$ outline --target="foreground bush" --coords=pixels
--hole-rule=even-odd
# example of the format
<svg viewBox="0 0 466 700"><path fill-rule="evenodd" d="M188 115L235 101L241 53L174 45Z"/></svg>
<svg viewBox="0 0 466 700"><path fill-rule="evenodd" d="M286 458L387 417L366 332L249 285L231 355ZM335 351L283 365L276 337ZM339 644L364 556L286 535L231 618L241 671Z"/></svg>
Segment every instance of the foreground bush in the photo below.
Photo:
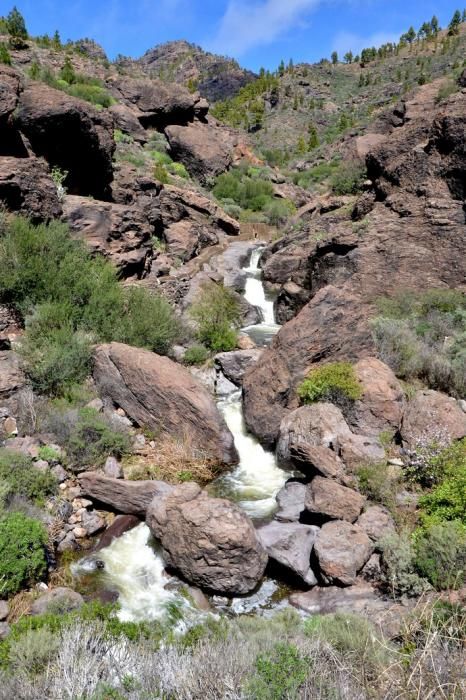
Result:
<svg viewBox="0 0 466 700"><path fill-rule="evenodd" d="M101 258L92 256L82 242L73 240L64 224L53 222L49 225L34 226L25 219L16 216L2 226L0 241L0 303L13 304L26 318L26 332L22 349L25 365L37 391L58 395L63 393L70 385L82 382L89 370L92 342L108 342L115 340L165 354L182 331L180 323L168 303L162 298L139 288L124 289L119 283L115 269Z"/></svg>
<svg viewBox="0 0 466 700"><path fill-rule="evenodd" d="M28 457L10 450L0 449L0 482L4 484L7 488L4 492L4 505L8 505L9 498L13 496L25 499L37 505L43 505L47 497L51 496L55 493L57 486L56 479L48 472L42 472L34 466L32 460Z"/></svg>
<svg viewBox="0 0 466 700"><path fill-rule="evenodd" d="M2 598L16 593L26 586L40 579L46 571L45 545L47 541L47 536L44 526L39 522L20 513L11 513L0 518L0 594Z"/></svg>
<svg viewBox="0 0 466 700"><path fill-rule="evenodd" d="M204 285L201 289L190 309L190 314L198 325L197 334L199 341L214 352L227 351L233 350L236 346L240 316L240 306L234 292L220 284L211 282Z"/></svg>
<svg viewBox="0 0 466 700"><path fill-rule="evenodd" d="M415 567L419 574L430 582L435 589L440 590L461 588L466 581L466 529L455 521L432 525L429 527L420 529L415 535L415 557L414 561Z"/></svg>
<svg viewBox="0 0 466 700"><path fill-rule="evenodd" d="M392 299L382 299L378 302L379 314L372 322L373 334L381 359L391 366L397 375L408 380L419 377L432 388L462 396L466 390L466 353L464 347L464 341L466 330L466 294L456 290L443 290L439 289L417 294L406 292Z"/></svg>
<svg viewBox="0 0 466 700"><path fill-rule="evenodd" d="M130 452L130 441L129 436L126 432L114 425L102 414L91 408L80 408L54 412L48 417L47 426L56 436L65 449L70 468L76 471L84 471L88 468L102 466L110 455L119 458Z"/></svg>
<svg viewBox="0 0 466 700"><path fill-rule="evenodd" d="M362 390L352 365L346 362L336 362L326 364L311 370L306 378L298 388L298 395L304 403L311 403L319 401L328 401L337 403L342 400L347 400L354 401L360 398L362 394Z"/></svg>

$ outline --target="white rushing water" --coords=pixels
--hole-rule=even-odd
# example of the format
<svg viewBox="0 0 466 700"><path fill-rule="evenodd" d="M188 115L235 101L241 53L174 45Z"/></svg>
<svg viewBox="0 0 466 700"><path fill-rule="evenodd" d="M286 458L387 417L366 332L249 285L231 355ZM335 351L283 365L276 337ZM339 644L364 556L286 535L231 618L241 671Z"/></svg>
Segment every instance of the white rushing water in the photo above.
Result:
<svg viewBox="0 0 466 700"><path fill-rule="evenodd" d="M119 609L118 616L123 621L136 621L160 619L166 616L172 605L183 609L184 620L195 619L203 614L199 611L195 611L184 597L175 591L165 590L169 579L164 572L164 563L162 555L151 539L150 530L145 524L141 524L113 541L111 545L73 565L74 575L85 575L96 571L96 560L102 560L104 567L97 573L102 579L102 588L118 592ZM217 480L212 486L216 493L223 495L238 503L252 519L260 520L269 517L276 507L275 496L290 475L278 467L273 453L265 450L262 446L247 430L243 418L241 394L239 389L217 403L233 435L240 459L238 466ZM245 297L252 304L260 308L264 319L262 323L243 329L261 344L267 344L279 328L274 321L273 302L266 298L258 265L262 248L253 251L249 267L242 269L246 274ZM264 582L265 589L257 595L263 597L270 582ZM239 610L243 611L244 605L239 603ZM254 607L254 598L248 603Z"/></svg>

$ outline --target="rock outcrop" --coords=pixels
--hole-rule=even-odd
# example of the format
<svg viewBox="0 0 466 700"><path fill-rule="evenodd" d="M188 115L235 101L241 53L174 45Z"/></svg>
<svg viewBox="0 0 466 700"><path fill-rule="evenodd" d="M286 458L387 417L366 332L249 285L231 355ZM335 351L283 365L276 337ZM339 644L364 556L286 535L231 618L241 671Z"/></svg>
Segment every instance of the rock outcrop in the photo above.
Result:
<svg viewBox="0 0 466 700"><path fill-rule="evenodd" d="M109 195L109 187L113 177L112 157L115 147L113 136L113 120L106 110L99 111L87 102L73 98L62 92L37 82L31 84L21 93L15 117L15 125L27 138L35 154L44 157L47 161L67 172L66 186L71 194L90 195L98 199L107 199Z"/></svg>
<svg viewBox="0 0 466 700"><path fill-rule="evenodd" d="M83 240L93 252L102 254L110 260L118 269L122 277L142 277L147 264L150 248L150 239L152 230L144 214L139 207L95 201L80 196L66 196L64 203L63 219L69 224L72 235L76 238Z"/></svg>
<svg viewBox="0 0 466 700"><path fill-rule="evenodd" d="M232 436L209 393L198 384L189 372L169 359L150 352L118 343L98 346L95 351L93 375L101 395L109 398L120 407L140 426L145 426L154 431L169 434L184 439L188 434L192 445L208 457L220 463L229 465L238 462L238 457Z"/></svg>
<svg viewBox="0 0 466 700"><path fill-rule="evenodd" d="M174 159L183 163L190 174L204 184L211 178L225 172L233 162L233 144L229 142L228 132L199 122L183 126L171 125L164 130L170 146L170 153Z"/></svg>
<svg viewBox="0 0 466 700"><path fill-rule="evenodd" d="M58 198L56 186L52 180L48 166L42 159L32 157L28 158L2 157L0 161L0 201L4 203L8 210L27 216L34 223L46 222L61 215L62 208Z"/></svg>
<svg viewBox="0 0 466 700"><path fill-rule="evenodd" d="M341 485L330 479L316 476L307 487L305 499L305 509L311 514L331 519L339 519L354 522L360 514L365 500L361 494L351 489Z"/></svg>
<svg viewBox="0 0 466 700"><path fill-rule="evenodd" d="M210 498L197 484L191 483L176 487L164 500L155 499L148 509L147 522L154 536L161 542L167 564L179 572L188 582L204 589L228 595L248 593L253 590L262 577L267 563L267 556L259 541L251 521L239 507L224 499Z"/></svg>
<svg viewBox="0 0 466 700"><path fill-rule="evenodd" d="M136 108L139 120L144 128L153 127L160 129L172 124L184 124L193 121L195 115L194 108L198 98L186 89L176 84L168 84L154 78L150 80L125 77L112 82L110 86L113 94L125 104Z"/></svg>
<svg viewBox="0 0 466 700"><path fill-rule="evenodd" d="M414 448L420 443L427 441L429 435L438 435L447 442L466 437L466 414L460 407L458 402L453 398L436 391L427 390L416 392L415 396L409 401L404 412L401 433L403 442L407 447Z"/></svg>
<svg viewBox="0 0 466 700"><path fill-rule="evenodd" d="M171 492L172 487L164 482L160 481L129 481L111 478L97 472L85 472L79 475L79 482L83 495L105 505L118 512L124 514L145 517L147 509L154 499L163 497Z"/></svg>

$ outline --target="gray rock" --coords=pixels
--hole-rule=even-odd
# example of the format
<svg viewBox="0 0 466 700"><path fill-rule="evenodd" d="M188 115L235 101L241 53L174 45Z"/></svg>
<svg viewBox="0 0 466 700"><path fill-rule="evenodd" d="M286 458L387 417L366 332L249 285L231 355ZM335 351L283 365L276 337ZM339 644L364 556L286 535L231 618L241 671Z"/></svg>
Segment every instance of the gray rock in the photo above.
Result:
<svg viewBox="0 0 466 700"><path fill-rule="evenodd" d="M57 550L60 554L67 551L74 551L78 549L78 545L74 534L71 529L59 544L58 543Z"/></svg>
<svg viewBox="0 0 466 700"><path fill-rule="evenodd" d="M11 630L10 625L6 622L0 622L0 640L4 640L9 634Z"/></svg>
<svg viewBox="0 0 466 700"><path fill-rule="evenodd" d="M275 521L258 529L257 533L260 540L269 557L300 577L309 585L315 585L317 580L310 566L310 557L319 529L318 527L296 523L280 523Z"/></svg>
<svg viewBox="0 0 466 700"><path fill-rule="evenodd" d="M276 498L279 508L274 515L275 519L281 522L295 522L299 521L300 515L305 509L304 501L305 503L306 486L298 482L288 482L278 493Z"/></svg>
<svg viewBox="0 0 466 700"><path fill-rule="evenodd" d="M86 408L89 408L97 411L100 412L102 411L104 407L104 403L103 402L100 398L96 398L91 401L87 404L86 403Z"/></svg>
<svg viewBox="0 0 466 700"><path fill-rule="evenodd" d="M330 583L334 582L343 585L351 585L355 583L357 574L368 560L374 549L372 542L364 531L358 525L340 520L324 523L319 532L315 543L314 550L318 560L321 574L325 581Z"/></svg>
<svg viewBox="0 0 466 700"><path fill-rule="evenodd" d="M9 612L9 605L8 601L2 600L0 600L0 621L3 621L7 619Z"/></svg>
<svg viewBox="0 0 466 700"><path fill-rule="evenodd" d="M224 375L232 382L240 387L245 372L249 367L257 361L261 353L260 349L252 349L250 350L239 350L231 352L226 352L217 354L214 359L216 365L219 366Z"/></svg>
<svg viewBox="0 0 466 700"><path fill-rule="evenodd" d="M87 532L88 536L92 536L96 534L104 529L106 525L105 520L101 517L94 511L89 511L85 510L82 514L82 526Z"/></svg>
<svg viewBox="0 0 466 700"><path fill-rule="evenodd" d="M155 497L162 498L174 488L163 481L129 481L111 478L95 472L84 472L79 477L79 482L82 488L82 494L94 500L107 504L120 513L138 515L144 517L147 509Z"/></svg>
<svg viewBox="0 0 466 700"><path fill-rule="evenodd" d="M51 472L56 479L57 479L58 483L63 483L68 477L67 473L63 467L59 464L51 468Z"/></svg>
<svg viewBox="0 0 466 700"><path fill-rule="evenodd" d="M395 532L395 524L391 515L387 509L381 506L376 505L368 508L358 518L357 523L375 543L376 542L386 535Z"/></svg>
<svg viewBox="0 0 466 700"><path fill-rule="evenodd" d="M356 520L361 512L365 499L361 494L334 481L317 475L307 487L305 501L305 507L307 511L316 515L353 522Z"/></svg>
<svg viewBox="0 0 466 700"><path fill-rule="evenodd" d="M109 477L117 479L120 479L124 477L122 466L118 460L114 456L109 456L107 459L103 468L104 474Z"/></svg>
<svg viewBox="0 0 466 700"><path fill-rule="evenodd" d="M57 587L46 592L39 596L31 605L30 614L34 616L43 614L49 611L64 613L80 608L84 604L84 600L82 596L74 590L64 587Z"/></svg>

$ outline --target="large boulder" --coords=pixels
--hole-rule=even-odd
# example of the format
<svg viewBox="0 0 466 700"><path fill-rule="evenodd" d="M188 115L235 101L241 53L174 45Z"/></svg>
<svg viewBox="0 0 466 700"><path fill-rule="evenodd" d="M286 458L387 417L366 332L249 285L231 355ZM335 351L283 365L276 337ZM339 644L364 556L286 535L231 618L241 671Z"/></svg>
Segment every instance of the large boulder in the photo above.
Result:
<svg viewBox="0 0 466 700"><path fill-rule="evenodd" d="M20 94L23 89L23 79L19 72L15 69L6 65L0 65L0 124L4 126L15 110L17 106ZM2 142L2 156L4 145Z"/></svg>
<svg viewBox="0 0 466 700"><path fill-rule="evenodd" d="M90 104L39 82L31 82L21 95L15 117L15 125L27 138L35 154L42 156L50 163L68 173L65 184L71 194L90 195L98 199L107 199L110 195L109 186L113 177L112 157L115 147L113 136L113 121L107 110L99 111Z"/></svg>
<svg viewBox="0 0 466 700"><path fill-rule="evenodd" d="M415 448L419 443L431 441L436 435L448 441L460 439L466 436L466 414L455 399L439 392L431 390L423 390L417 392L407 404L404 412L401 433L403 444L410 448Z"/></svg>
<svg viewBox="0 0 466 700"><path fill-rule="evenodd" d="M184 439L189 436L192 446L210 458L227 465L237 463L238 457L232 436L209 393L198 384L189 371L169 359L144 350L117 343L98 346L95 350L93 375L101 395L109 398L120 407L137 423L159 433L164 433Z"/></svg>
<svg viewBox="0 0 466 700"><path fill-rule="evenodd" d="M172 487L164 482L160 481L128 481L109 477L97 472L85 472L79 475L79 482L83 495L105 505L118 512L124 514L145 517L148 506L156 499L160 499L171 492Z"/></svg>
<svg viewBox="0 0 466 700"><path fill-rule="evenodd" d="M138 115L137 111L124 104L115 104L108 108L114 120L116 128L124 133L129 135L136 141L142 144L146 143L148 139L146 133L138 119Z"/></svg>
<svg viewBox="0 0 466 700"><path fill-rule="evenodd" d="M395 532L395 523L392 516L387 509L382 506L376 505L367 508L359 517L356 524L363 529L372 541L376 542L385 536Z"/></svg>
<svg viewBox="0 0 466 700"><path fill-rule="evenodd" d="M47 165L42 159L33 157L29 158L0 157L0 201L9 210L23 215L31 219L33 223L45 222L60 216L62 208L57 195L57 189L52 179Z"/></svg>
<svg viewBox="0 0 466 700"><path fill-rule="evenodd" d="M183 163L190 174L205 185L209 179L226 171L232 163L233 157L233 148L227 137L228 133L219 128L198 122L184 126L168 126L165 131L170 147L170 153L174 159Z"/></svg>
<svg viewBox="0 0 466 700"><path fill-rule="evenodd" d="M404 405L404 393L400 383L393 372L386 364L375 358L369 357L361 360L355 364L354 369L362 390L362 395L360 400L355 401L349 416L349 423L354 432L373 437L378 437L381 432L387 431L393 434L397 432L401 424Z"/></svg>
<svg viewBox="0 0 466 700"><path fill-rule="evenodd" d="M345 466L338 454L329 447L312 445L305 439L299 439L291 443L289 452L292 463L297 468L305 475L313 477L317 475L336 480L344 483L348 478L345 473Z"/></svg>
<svg viewBox="0 0 466 700"><path fill-rule="evenodd" d="M214 359L215 363L229 380L238 386L241 385L244 374L248 367L257 361L261 351L260 349L252 349L250 350L240 350L229 352L225 352L217 354Z"/></svg>
<svg viewBox="0 0 466 700"><path fill-rule="evenodd" d="M277 457L280 463L291 466L298 466L293 464L293 454L302 454L306 446L331 448L343 461L350 468L356 466L362 461L383 459L385 455L384 451L377 439L367 436L355 435L350 429L340 409L332 404L328 403L316 403L301 407L287 414L283 419L280 426L279 439L277 445ZM335 477L338 473L338 464L334 464Z"/></svg>
<svg viewBox="0 0 466 700"><path fill-rule="evenodd" d="M66 196L64 203L63 219L70 225L70 230L73 236L83 240L94 252L104 255L116 266L123 277L135 276L141 277L144 272L150 248L150 240L152 231L146 218L138 207L118 204L100 202L77 196Z"/></svg>
<svg viewBox="0 0 466 700"><path fill-rule="evenodd" d="M174 83L167 84L155 78L151 79L136 79L125 77L114 80L110 87L114 95L125 104L135 108L139 111L138 118L144 128L153 127L160 129L170 124L185 124L193 120L195 115L194 109L198 98L183 87Z"/></svg>
<svg viewBox="0 0 466 700"><path fill-rule="evenodd" d="M197 484L191 483L176 487L164 500L154 499L147 512L147 523L155 537L161 542L167 564L178 571L190 583L211 591L230 595L245 594L254 589L262 577L267 563L267 555L260 543L252 523L239 507L224 499L210 498Z"/></svg>
<svg viewBox="0 0 466 700"><path fill-rule="evenodd" d="M319 564L321 575L325 582L330 583L334 582L343 585L351 585L355 583L357 574L368 560L373 551L374 547L368 536L360 526L341 520L325 523L319 532L314 546L314 550Z"/></svg>
<svg viewBox="0 0 466 700"><path fill-rule="evenodd" d="M361 494L354 490L341 485L331 479L324 478L320 476L316 476L307 487L305 502L305 509L311 514L325 518L346 520L353 523L360 515L365 499Z"/></svg>
<svg viewBox="0 0 466 700"><path fill-rule="evenodd" d="M141 524L141 519L135 515L118 515L113 522L100 537L98 542L93 551L99 551L102 549L111 545L114 540Z"/></svg>
<svg viewBox="0 0 466 700"><path fill-rule="evenodd" d="M259 539L270 558L299 577L308 585L315 585L317 580L310 566L310 557L319 528L315 526L296 523L283 523L274 521L256 530Z"/></svg>

